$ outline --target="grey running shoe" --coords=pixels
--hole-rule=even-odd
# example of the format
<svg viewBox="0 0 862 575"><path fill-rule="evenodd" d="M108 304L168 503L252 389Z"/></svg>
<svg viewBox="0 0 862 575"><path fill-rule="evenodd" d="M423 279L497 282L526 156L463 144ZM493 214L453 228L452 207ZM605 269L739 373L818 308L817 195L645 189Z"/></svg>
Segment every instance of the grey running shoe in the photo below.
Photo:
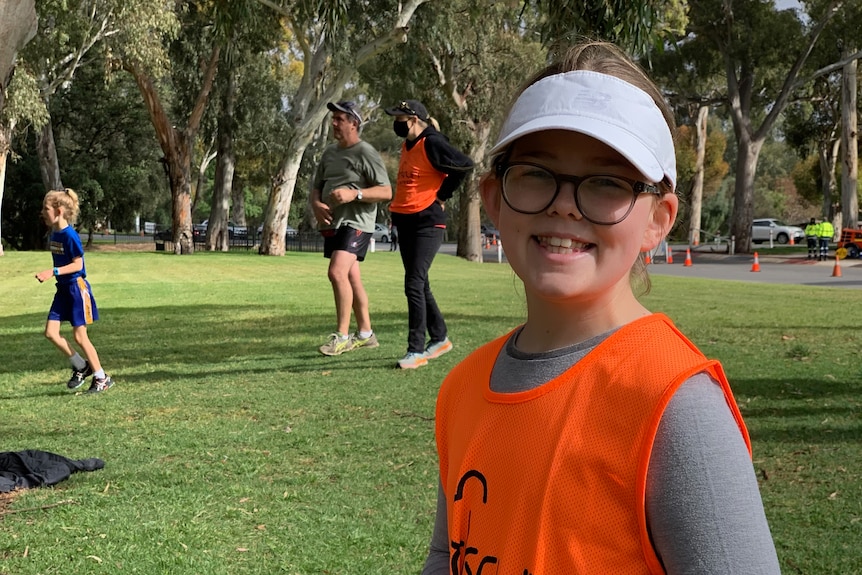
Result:
<svg viewBox="0 0 862 575"><path fill-rule="evenodd" d="M79 370L73 367L71 376L67 383L68 389L77 389L85 382L86 378L93 374L93 370L88 361L86 362L83 369Z"/></svg>
<svg viewBox="0 0 862 575"><path fill-rule="evenodd" d="M102 379L98 379L94 377L90 387L89 388L86 393L89 394L93 394L105 391L113 385L113 381L110 377L106 375L106 377Z"/></svg>
<svg viewBox="0 0 862 575"><path fill-rule="evenodd" d="M424 353L410 352L397 362L396 367L402 369L415 369L428 364L428 360Z"/></svg>
<svg viewBox="0 0 862 575"><path fill-rule="evenodd" d="M379 343L374 332L368 338L362 338L358 332L356 332L349 337L350 345L349 350L354 350L360 348L374 348L379 347Z"/></svg>
<svg viewBox="0 0 862 575"><path fill-rule="evenodd" d="M428 359L434 359L452 350L454 346L448 337L441 341L429 343L425 350L425 357Z"/></svg>
<svg viewBox="0 0 862 575"><path fill-rule="evenodd" d="M339 355L352 349L351 345L352 341L351 338L342 338L338 333L334 333L329 336L327 343L319 347L319 351L324 355L331 356Z"/></svg>

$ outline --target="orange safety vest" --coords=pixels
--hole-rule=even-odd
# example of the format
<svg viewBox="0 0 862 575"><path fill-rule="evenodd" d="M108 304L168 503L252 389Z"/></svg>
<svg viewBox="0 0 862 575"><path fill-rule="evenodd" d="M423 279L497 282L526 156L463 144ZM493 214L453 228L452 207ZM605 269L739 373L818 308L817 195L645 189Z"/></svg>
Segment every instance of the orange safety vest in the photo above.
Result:
<svg viewBox="0 0 862 575"><path fill-rule="evenodd" d="M406 143L402 145L395 194L389 208L390 212L405 214L411 214L420 212L428 207L435 201L437 192L447 175L435 169L429 160L425 151L425 138L421 138L409 151L406 147Z"/></svg>
<svg viewBox="0 0 862 575"><path fill-rule="evenodd" d="M679 386L693 375L705 371L719 382L750 452L748 434L720 364L707 359L663 314L653 314L621 327L562 375L532 390L508 394L494 393L488 388L492 367L511 333L476 350L449 374L439 392L436 415L436 432L442 484L446 498L452 574L548 575L581 573L654 574L665 573L648 537L645 504L646 476L653 443L664 409Z"/></svg>

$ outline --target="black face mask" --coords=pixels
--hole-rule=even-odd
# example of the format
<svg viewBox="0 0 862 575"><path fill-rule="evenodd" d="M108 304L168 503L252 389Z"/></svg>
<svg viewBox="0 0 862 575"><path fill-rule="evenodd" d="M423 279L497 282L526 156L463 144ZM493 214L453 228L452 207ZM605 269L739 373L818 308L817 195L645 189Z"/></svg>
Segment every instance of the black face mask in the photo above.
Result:
<svg viewBox="0 0 862 575"><path fill-rule="evenodd" d="M409 130L409 126L407 121L401 121L395 120L393 123L393 128L394 132L398 137L405 138L408 136Z"/></svg>

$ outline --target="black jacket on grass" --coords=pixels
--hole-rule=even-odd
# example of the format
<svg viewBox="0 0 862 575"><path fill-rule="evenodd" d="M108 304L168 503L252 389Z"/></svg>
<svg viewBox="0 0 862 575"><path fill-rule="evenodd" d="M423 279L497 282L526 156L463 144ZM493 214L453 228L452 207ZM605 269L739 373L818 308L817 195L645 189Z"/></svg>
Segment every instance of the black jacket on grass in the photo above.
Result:
<svg viewBox="0 0 862 575"><path fill-rule="evenodd" d="M93 471L103 468L105 464L103 460L95 458L77 460L73 460L57 454L36 450L26 450L17 452L0 452L0 493L6 493L14 490L53 485L65 480L73 473L81 471Z"/></svg>

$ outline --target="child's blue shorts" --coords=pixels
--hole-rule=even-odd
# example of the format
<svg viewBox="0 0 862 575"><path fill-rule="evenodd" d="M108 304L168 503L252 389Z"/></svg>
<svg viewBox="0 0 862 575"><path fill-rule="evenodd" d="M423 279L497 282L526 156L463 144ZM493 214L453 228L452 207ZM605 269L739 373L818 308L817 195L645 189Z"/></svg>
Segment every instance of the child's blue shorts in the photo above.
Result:
<svg viewBox="0 0 862 575"><path fill-rule="evenodd" d="M81 276L72 282L56 285L56 293L48 315L48 320L63 321L69 321L73 327L88 325L99 319L96 303L91 290L90 284Z"/></svg>

